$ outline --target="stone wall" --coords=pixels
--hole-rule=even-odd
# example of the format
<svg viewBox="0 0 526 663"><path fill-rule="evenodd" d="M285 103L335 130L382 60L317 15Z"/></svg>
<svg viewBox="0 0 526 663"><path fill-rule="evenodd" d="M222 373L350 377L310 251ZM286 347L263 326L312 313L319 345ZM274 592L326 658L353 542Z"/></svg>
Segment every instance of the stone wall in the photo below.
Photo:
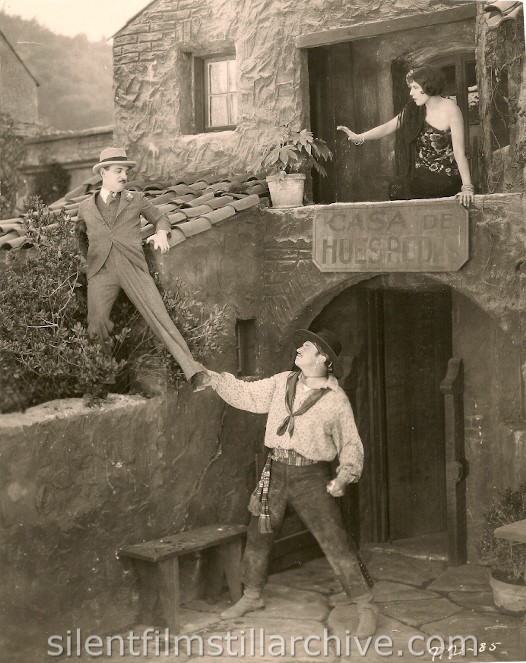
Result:
<svg viewBox="0 0 526 663"><path fill-rule="evenodd" d="M192 395L186 386L178 393L146 400L138 397L114 397L100 408L86 409L78 400L47 404L24 413L0 416L0 537L2 557L0 585L4 588L2 633L21 644L31 632L41 648L45 633L63 633L74 626L97 632L126 626L138 613L136 578L114 555L121 544L164 535L188 526L221 521L246 522L248 494L254 484L254 454L261 450L264 416L245 413L223 405L213 392ZM470 259L459 272L417 275L453 289L453 348L466 362L466 450L470 465L468 504L470 559L474 560L481 511L490 498L489 488L526 481L524 391L519 382L525 355L524 275L515 266L524 256L525 227L524 200L519 194L478 197L470 221ZM237 372L235 319L256 319L256 377L269 375L290 366L293 355L292 332L299 327L308 327L324 308L350 287L371 278L371 274L321 273L312 262L312 223L315 207L290 210L253 209L188 239L165 255L155 255L157 267L166 287L179 278L207 306L228 304L230 316L227 336L220 342L221 350L206 363L213 369ZM196 568L186 568L188 596L198 581ZM360 326L347 329L357 347Z"/></svg>
<svg viewBox="0 0 526 663"><path fill-rule="evenodd" d="M295 41L298 36L321 31L350 28L362 23L377 23L400 17L451 10L450 6L425 0L405 0L396 3L331 0L287 0L278 4L269 0L238 2L234 0L156 0L120 31L114 39L115 118L117 142L127 145L133 158L138 161L138 171L162 177L180 174L182 178L207 171L226 173L243 171L257 152L273 138L273 127L286 123L309 126L309 89L306 51L296 47ZM238 72L239 123L235 131L196 133L193 58L222 53L235 48ZM437 45L444 41L439 35L432 35ZM401 50L411 49L410 41Z"/></svg>
<svg viewBox="0 0 526 663"><path fill-rule="evenodd" d="M465 410L466 452L470 467L468 482L469 559L476 560L482 510L489 502L493 489L508 486L516 487L526 480L526 460L521 454L526 440L526 405L523 374L526 367L526 350L525 275L516 269L524 253L525 231L524 198L518 194L477 196L476 207L470 214L470 259L459 272L406 275L415 289L423 277L450 287L453 294L453 354L464 358L466 379ZM320 273L312 261L312 222L315 208L306 207L292 211L268 209L260 212L266 221L264 248L264 295L267 301L266 318L269 323L263 350L263 360L270 373L290 364L292 332L299 327L307 328L339 294L373 276L369 274ZM344 348L348 360L360 348ZM358 343L360 324L349 336Z"/></svg>
<svg viewBox="0 0 526 663"><path fill-rule="evenodd" d="M186 384L179 392L147 399L136 396L113 396L99 407L85 408L79 399L52 402L21 413L0 416L0 583L3 599L0 614L0 649L14 662L31 660L9 653L26 645L29 651L43 651L49 634L66 634L67 629L82 628L84 632L102 633L125 627L139 618L137 578L115 555L121 545L156 538L188 527L221 522L248 522L247 503L255 480L254 461L261 447L264 417L230 409L210 390L193 395ZM196 299L202 300L207 307L229 303L230 324L227 337L218 341L222 350L206 363L214 368L236 372L235 318L263 318L257 284L262 223L242 214L233 221L196 236L158 259L158 267L167 285L181 278ZM183 595L189 599L200 585L202 564L196 559L183 567Z"/></svg>
<svg viewBox="0 0 526 663"><path fill-rule="evenodd" d="M113 145L113 126L107 126L78 131L61 132L33 138L27 141L27 150L23 169L23 173L26 177L29 193L31 193L32 179L40 169L52 163L58 163L71 174L70 190L76 187L91 177L93 177L92 166L98 162L100 151L106 147Z"/></svg>

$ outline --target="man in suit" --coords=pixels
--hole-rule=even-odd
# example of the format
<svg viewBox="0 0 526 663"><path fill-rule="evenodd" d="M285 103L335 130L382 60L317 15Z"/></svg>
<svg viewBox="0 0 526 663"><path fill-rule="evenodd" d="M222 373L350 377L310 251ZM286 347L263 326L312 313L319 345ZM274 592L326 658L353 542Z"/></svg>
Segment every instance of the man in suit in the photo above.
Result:
<svg viewBox="0 0 526 663"><path fill-rule="evenodd" d="M204 389L209 380L201 365L194 360L184 339L169 316L160 295L149 272L142 247L140 214L154 225L156 232L146 240L163 253L169 250L168 238L171 228L168 218L139 192L125 191L128 170L137 164L128 159L125 150L121 148L107 148L101 152L99 162L93 168L93 172L102 177L102 189L79 205L77 231L80 253L84 257L88 282L88 330L91 336L99 341L106 353L111 354L110 335L113 329L110 313L118 293L122 289L157 336L165 345L183 371L195 392Z"/></svg>

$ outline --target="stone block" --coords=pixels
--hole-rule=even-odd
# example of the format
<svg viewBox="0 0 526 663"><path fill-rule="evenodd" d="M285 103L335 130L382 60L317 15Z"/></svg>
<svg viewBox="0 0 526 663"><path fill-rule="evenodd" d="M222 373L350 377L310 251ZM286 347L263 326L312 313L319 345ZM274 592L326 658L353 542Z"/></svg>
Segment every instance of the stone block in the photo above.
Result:
<svg viewBox="0 0 526 663"><path fill-rule="evenodd" d="M429 585L428 589L441 592L453 592L464 591L468 592L483 591L489 591L490 587L489 582L489 568L477 565L466 564L458 567L450 567L441 574Z"/></svg>
<svg viewBox="0 0 526 663"><path fill-rule="evenodd" d="M132 34L130 35L123 35L115 37L113 43L114 47L116 46L120 47L132 43L136 43L138 39L138 34Z"/></svg>
<svg viewBox="0 0 526 663"><path fill-rule="evenodd" d="M368 564L369 571L374 579L389 580L419 587L426 585L440 575L444 568L444 563L440 562L416 559L412 559L410 568L407 564L407 557L397 554L374 552Z"/></svg>
<svg viewBox="0 0 526 663"><path fill-rule="evenodd" d="M127 26L120 32L118 36L122 36L141 33L149 32L150 28L150 23L146 22L136 23L133 22Z"/></svg>
<svg viewBox="0 0 526 663"><path fill-rule="evenodd" d="M138 61L139 57L138 53L136 54L131 53L129 54L117 56L114 60L114 65L121 65L130 63Z"/></svg>
<svg viewBox="0 0 526 663"><path fill-rule="evenodd" d="M448 617L462 611L462 608L445 598L436 598L436 599L401 601L393 601L379 604L380 611L385 614L409 626L416 627L424 623Z"/></svg>
<svg viewBox="0 0 526 663"><path fill-rule="evenodd" d="M156 31L154 32L150 32L143 34L139 34L137 39L138 43L157 41L163 39L163 31Z"/></svg>

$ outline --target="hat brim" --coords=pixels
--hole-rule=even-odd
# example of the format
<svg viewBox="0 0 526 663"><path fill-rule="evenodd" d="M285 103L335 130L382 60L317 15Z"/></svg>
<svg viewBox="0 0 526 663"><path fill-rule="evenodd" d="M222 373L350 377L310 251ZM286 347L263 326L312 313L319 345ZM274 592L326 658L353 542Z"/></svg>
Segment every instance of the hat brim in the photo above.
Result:
<svg viewBox="0 0 526 663"><path fill-rule="evenodd" d="M99 175L100 168L113 165L124 165L130 168L136 166L136 161L121 160L123 161L113 161L100 162L94 166L93 166L92 170L94 174Z"/></svg>
<svg viewBox="0 0 526 663"><path fill-rule="evenodd" d="M338 356L326 342L315 333L304 329L298 329L293 336L293 340L296 346L301 346L304 342L309 341L319 346L325 354L327 354L332 363L332 367L333 373L336 378L341 378L343 374L343 367Z"/></svg>

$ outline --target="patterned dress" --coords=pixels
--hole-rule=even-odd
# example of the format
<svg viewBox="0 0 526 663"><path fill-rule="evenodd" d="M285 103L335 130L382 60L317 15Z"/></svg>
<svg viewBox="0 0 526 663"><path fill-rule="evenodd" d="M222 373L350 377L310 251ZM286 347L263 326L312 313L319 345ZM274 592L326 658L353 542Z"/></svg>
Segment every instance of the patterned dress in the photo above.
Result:
<svg viewBox="0 0 526 663"><path fill-rule="evenodd" d="M459 171L455 159L453 151L451 133L451 129L440 130L432 126L426 121L424 121L424 127L417 139L415 169L426 169L434 173L441 173L451 177L459 177Z"/></svg>
<svg viewBox="0 0 526 663"><path fill-rule="evenodd" d="M411 186L411 197L418 198L448 197L453 196L460 191L461 180L457 164L454 156L450 129L439 130L424 120L424 126L416 142L415 174Z"/></svg>

